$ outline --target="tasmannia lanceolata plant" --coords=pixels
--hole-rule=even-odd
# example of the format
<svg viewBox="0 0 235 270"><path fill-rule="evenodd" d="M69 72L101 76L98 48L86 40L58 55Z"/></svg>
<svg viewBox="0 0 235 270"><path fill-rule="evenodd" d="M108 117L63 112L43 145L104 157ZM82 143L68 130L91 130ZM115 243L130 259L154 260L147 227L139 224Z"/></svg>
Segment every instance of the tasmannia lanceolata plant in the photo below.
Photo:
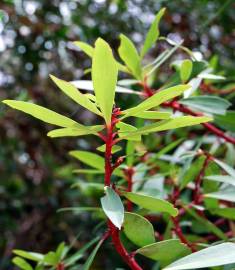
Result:
<svg viewBox="0 0 235 270"><path fill-rule="evenodd" d="M43 255L38 253L19 250L13 251L17 256L12 261L21 269L27 270L58 269L89 269L99 248L107 238L111 238L114 248L129 268L135 270L147 269L151 264L141 265L141 255L156 262L152 269L179 270L186 269L211 268L235 263L234 225L231 220L235 220L235 209L232 205L235 201L235 171L229 164L233 165L235 139L229 133L233 132L232 119L234 112L226 112L231 103L226 99L211 94L215 89L210 82L222 80L222 76L213 74L213 64L197 60L193 52L183 46L181 42L176 43L159 35L158 23L165 12L163 8L156 16L148 32L140 53L128 37L121 35L118 53L123 64L116 60L109 45L101 38L97 39L94 47L79 41L74 43L92 59L92 65L90 70L92 81L81 81L67 82L51 75L51 80L68 96L79 105L100 117L102 123L98 125L86 126L72 119L40 106L29 102L10 100L2 101L9 106L24 112L47 123L60 127L47 133L50 138L93 135L100 139L100 145L97 149L101 154L80 150L71 151L70 155L89 166L89 169L76 170L76 173L94 175L94 181L86 183L86 187L104 192L100 200L100 207L87 206L74 208L78 211L92 211L101 213L96 217L107 221L102 223L103 235L94 239L74 254L70 255L71 248L62 242L56 250ZM174 61L171 66L175 71L156 91L153 86L161 66L179 48L187 55L187 59ZM156 59L146 64L145 56L158 39L169 43L172 48L164 50ZM119 92L141 98L136 106L129 108L117 106ZM182 134L177 132L177 128L187 127L201 124L204 129L200 127ZM84 263L84 252L97 241L98 244ZM155 148L156 140L159 136L164 144L160 150ZM214 119L219 126L228 130L227 133L210 123ZM118 72L129 78L118 81ZM84 90L92 90L95 94L82 92L76 88ZM225 162L215 156L225 156ZM96 179L102 179L102 183Z"/></svg>

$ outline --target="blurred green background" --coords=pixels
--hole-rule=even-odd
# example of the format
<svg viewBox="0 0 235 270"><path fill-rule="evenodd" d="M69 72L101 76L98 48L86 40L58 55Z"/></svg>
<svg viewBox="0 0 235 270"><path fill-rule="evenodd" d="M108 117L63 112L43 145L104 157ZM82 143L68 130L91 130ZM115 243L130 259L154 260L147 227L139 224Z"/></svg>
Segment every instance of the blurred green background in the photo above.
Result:
<svg viewBox="0 0 235 270"><path fill-rule="evenodd" d="M90 65L90 61L71 41L80 40L93 44L96 38L100 36L107 40L116 51L119 45L119 34L124 33L132 39L137 45L141 43L145 34L157 11L162 7L167 7L167 11L160 25L161 34L175 40L184 39L184 45L204 55L207 60L216 54L219 59L219 66L223 67L227 76L233 80L235 73L233 60L235 55L235 1L207 0L196 1L192 0L139 0L113 1L98 0L94 1L86 0L69 1L49 0L36 1L30 0L0 0L0 101L7 98L23 100L32 100L39 104L88 124L95 121L90 114L80 110L66 97L60 93L48 78L49 72L65 80L87 79L82 70ZM91 220L87 215L77 216L70 213L66 214L56 213L59 208L86 203L86 196L81 197L77 189L70 189L70 185L76 181L76 177L70 171L78 165L66 154L70 150L78 148L89 149L97 146L95 141L88 142L81 139L62 139L52 140L45 136L50 127L43 124L25 115L1 105L0 110L0 261L0 269L12 269L10 262L12 248L18 248L45 252L56 247L59 242L64 241L71 242L78 233L82 233L82 241L89 239L92 226ZM163 45L160 45L150 51L153 56L157 55ZM126 101L122 97L119 103ZM180 57L180 52L176 55Z"/></svg>

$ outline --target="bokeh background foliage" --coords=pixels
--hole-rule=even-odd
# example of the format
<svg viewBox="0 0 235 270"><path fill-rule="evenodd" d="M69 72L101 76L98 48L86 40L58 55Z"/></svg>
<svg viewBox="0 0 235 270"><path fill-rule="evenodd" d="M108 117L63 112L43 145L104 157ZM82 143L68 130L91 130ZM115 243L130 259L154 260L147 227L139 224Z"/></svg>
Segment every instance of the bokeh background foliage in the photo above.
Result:
<svg viewBox="0 0 235 270"><path fill-rule="evenodd" d="M218 68L222 68L230 85L234 83L235 30L234 1L206 0L197 1L191 0L162 1L146 0L109 1L97 0L61 1L1 0L0 5L0 100L7 99L30 100L88 124L94 123L95 119L86 111L79 111L75 104L58 91L49 79L47 74L51 73L66 80L87 79L87 75L81 71L90 65L90 60L79 49L72 45L72 41L81 40L92 44L99 35L109 42L114 50L118 49L120 32L126 34L137 44L141 44L145 33L156 13L163 6L167 7L167 12L161 23L161 34L175 40L184 39L184 45L203 54L206 59L218 57ZM86 214L78 216L68 213L55 213L58 208L76 205L88 204L89 200L86 195L91 191L84 189L69 189L78 178L70 172L78 165L66 154L70 150L80 148L91 150L98 146L95 140L88 142L81 139L67 139L51 140L45 135L50 128L16 111L0 106L0 214L0 255L0 269L13 269L10 265L11 249L16 248L45 252L56 247L61 241L71 242L77 234L81 235L74 248L79 247L90 238L89 233L93 227L91 216ZM149 57L154 57L165 48L166 44L159 42L158 46L152 49ZM168 75L169 69L167 65L161 70L160 78ZM132 101L120 96L119 104L125 104ZM108 264L119 258L110 253ZM180 59L182 51L178 51L177 56ZM106 245L104 249L110 250L111 246Z"/></svg>

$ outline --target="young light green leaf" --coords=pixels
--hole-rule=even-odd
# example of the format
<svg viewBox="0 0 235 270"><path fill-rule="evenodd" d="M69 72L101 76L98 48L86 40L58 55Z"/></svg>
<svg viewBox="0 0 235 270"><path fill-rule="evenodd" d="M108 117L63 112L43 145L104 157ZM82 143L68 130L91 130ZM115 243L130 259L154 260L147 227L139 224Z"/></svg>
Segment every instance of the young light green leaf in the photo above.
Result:
<svg viewBox="0 0 235 270"><path fill-rule="evenodd" d="M101 204L104 211L106 215L115 226L116 226L120 231L124 220L124 207L122 202L120 198L116 192L111 188L107 186L105 190L106 194L105 196L101 198Z"/></svg>
<svg viewBox="0 0 235 270"><path fill-rule="evenodd" d="M142 76L141 65L140 57L134 45L131 40L127 37L125 35L121 34L120 37L121 42L118 50L120 57L129 69L135 78L139 80L142 80Z"/></svg>
<svg viewBox="0 0 235 270"><path fill-rule="evenodd" d="M180 69L180 76L181 80L183 83L187 82L190 77L192 70L192 68L193 64L191 60L187 59L185 59L182 63Z"/></svg>
<svg viewBox="0 0 235 270"><path fill-rule="evenodd" d="M227 173L231 176L235 178L235 171L232 167L225 163L217 159L213 159L220 167L221 168Z"/></svg>
<svg viewBox="0 0 235 270"><path fill-rule="evenodd" d="M69 154L85 164L90 166L103 172L104 171L104 167L105 163L104 159L100 156L96 154L86 151L81 151L73 150L75 151L70 151Z"/></svg>
<svg viewBox="0 0 235 270"><path fill-rule="evenodd" d="M74 41L76 42L73 42L75 46L79 47L80 49L90 57L92 58L94 52L94 48L90 45L84 42L78 41Z"/></svg>
<svg viewBox="0 0 235 270"><path fill-rule="evenodd" d="M152 225L148 220L141 216L135 213L125 212L124 222L123 227L124 228L124 232L129 239L130 240L135 244L140 247L151 244L155 242L154 230Z"/></svg>
<svg viewBox="0 0 235 270"><path fill-rule="evenodd" d="M123 149L121 148L123 147L121 147L117 145L113 145L112 148L112 154L113 154ZM102 145L96 148L97 150L101 152L105 152L106 147L105 143L104 145Z"/></svg>
<svg viewBox="0 0 235 270"><path fill-rule="evenodd" d="M13 253L21 257L34 261L38 262L43 260L44 256L44 255L39 253L33 252L28 252L23 250L15 249L14 248Z"/></svg>
<svg viewBox="0 0 235 270"><path fill-rule="evenodd" d="M205 179L213 181L217 181L223 183L230 184L234 186L235 186L235 177L224 175L209 175L211 176L207 176Z"/></svg>
<svg viewBox="0 0 235 270"><path fill-rule="evenodd" d="M32 115L32 116L45 122L50 124L55 125L62 127L78 127L82 126L73 120L41 106L32 103L20 101L10 100L5 100L2 102L13 108L21 111L28 114Z"/></svg>
<svg viewBox="0 0 235 270"><path fill-rule="evenodd" d="M145 111L135 114L135 117L146 119L151 119L155 120L162 119L169 119L171 117L171 113L167 112L153 111Z"/></svg>
<svg viewBox="0 0 235 270"><path fill-rule="evenodd" d="M209 96L203 95L205 96L196 96L181 100L178 102L180 103L194 109L208 113L214 114L218 114L222 115L226 114L226 111L231 104L230 102L222 98L215 96Z"/></svg>
<svg viewBox="0 0 235 270"><path fill-rule="evenodd" d="M113 105L114 103L115 91L117 80L118 70L116 62L112 55L112 51L108 44L100 38L95 42L95 48L92 61L92 79L96 97L104 118L107 124L110 125Z"/></svg>
<svg viewBox="0 0 235 270"><path fill-rule="evenodd" d="M181 243L180 240L176 239L169 239L171 240L166 240L148 245L141 248L136 251L136 253L138 253L153 260L158 261L159 261L161 265L165 265L172 262L177 259L187 255L191 253L190 249L184 244Z"/></svg>
<svg viewBox="0 0 235 270"><path fill-rule="evenodd" d="M33 270L32 266L26 261L23 259L19 257L14 257L12 261L13 263L21 269L24 270Z"/></svg>
<svg viewBox="0 0 235 270"><path fill-rule="evenodd" d="M131 192L122 192L122 195L132 202L142 207L155 212L164 212L168 213L173 216L177 216L178 214L178 210L172 204L167 201L153 197L140 194Z"/></svg>
<svg viewBox="0 0 235 270"><path fill-rule="evenodd" d="M159 36L159 22L164 14L165 12L165 8L162 8L156 15L154 20L149 30L145 39L143 47L141 51L141 58L144 57L144 56L153 45L155 43Z"/></svg>
<svg viewBox="0 0 235 270"><path fill-rule="evenodd" d="M59 259L56 254L55 252L51 251L49 252L46 254L45 254L44 258L44 262L48 264L48 265L55 266L56 266L56 265L59 261Z"/></svg>
<svg viewBox="0 0 235 270"><path fill-rule="evenodd" d="M219 200L223 200L231 202L235 202L235 195L234 197L235 191L235 187L233 186L229 186L229 187L222 189L219 191L206 194L203 196L210 198L214 198Z"/></svg>
<svg viewBox="0 0 235 270"><path fill-rule="evenodd" d="M63 80L59 79L52 75L50 75L51 78L54 82L63 92L77 103L85 108L90 111L98 115L102 115L101 113L96 106L94 102L90 101L90 100L87 96L83 94L72 84Z"/></svg>
<svg viewBox="0 0 235 270"><path fill-rule="evenodd" d="M97 135L97 132L102 130L104 128L102 125L92 126L82 126L81 124L81 126L73 128L66 128L56 129L51 131L47 133L47 137L48 136L52 138L62 137L73 136L71 137L77 136L88 135L90 134Z"/></svg>
<svg viewBox="0 0 235 270"><path fill-rule="evenodd" d="M137 128L131 125L127 124L123 122L118 122L117 125L116 125L119 130L118 134L120 138L126 138L127 140L136 141L141 141L141 136L139 135L128 136L126 135L130 133L128 132L133 132L137 131Z"/></svg>
<svg viewBox="0 0 235 270"><path fill-rule="evenodd" d="M129 141L127 142L126 151L126 160L127 164L129 167L133 166L134 162L134 155L135 149L133 141Z"/></svg>
<svg viewBox="0 0 235 270"><path fill-rule="evenodd" d="M134 116L150 109L158 106L164 102L180 95L185 91L191 87L188 85L178 85L163 90L159 92L158 92L141 103L135 107L128 109L122 112L122 113L126 115L124 117Z"/></svg>
<svg viewBox="0 0 235 270"><path fill-rule="evenodd" d="M225 265L235 263L235 244L233 243L223 243L221 244L209 247L194 253L182 258L175 262L167 266L164 270L180 270L204 268L209 268L217 266Z"/></svg>
<svg viewBox="0 0 235 270"><path fill-rule="evenodd" d="M163 120L150 125L147 125L135 131L133 131L128 134L127 134L121 138L123 139L132 135L146 135L153 132L157 132L174 129L183 127L195 125L206 122L211 121L212 119L208 117L201 117L185 116L181 116L183 117L178 117L168 120Z"/></svg>

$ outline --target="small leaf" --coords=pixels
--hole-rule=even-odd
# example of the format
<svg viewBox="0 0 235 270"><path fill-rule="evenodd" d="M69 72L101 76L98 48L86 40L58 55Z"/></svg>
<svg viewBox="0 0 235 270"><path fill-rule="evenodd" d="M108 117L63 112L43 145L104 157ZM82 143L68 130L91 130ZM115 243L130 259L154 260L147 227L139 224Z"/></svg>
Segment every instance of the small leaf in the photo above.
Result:
<svg viewBox="0 0 235 270"><path fill-rule="evenodd" d="M78 41L74 41L76 42L73 42L75 46L79 47L80 49L90 57L92 58L94 52L94 48L88 44L84 42Z"/></svg>
<svg viewBox="0 0 235 270"><path fill-rule="evenodd" d="M172 204L167 201L153 197L148 196L136 193L130 192L122 192L122 195L132 202L142 207L155 212L164 212L168 213L173 216L177 216L178 214L178 210Z"/></svg>
<svg viewBox="0 0 235 270"><path fill-rule="evenodd" d="M141 136L139 135L128 136L126 135L130 133L128 132L133 132L137 131L137 128L133 126L122 122L118 122L117 125L116 125L119 130L118 134L120 138L126 138L127 140L136 141L141 141Z"/></svg>
<svg viewBox="0 0 235 270"><path fill-rule="evenodd" d="M13 253L21 257L34 261L38 262L43 260L44 256L44 255L39 253L33 252L29 252L22 250L15 249L14 248Z"/></svg>
<svg viewBox="0 0 235 270"><path fill-rule="evenodd" d="M171 113L167 112L151 111L145 111L135 114L135 117L147 119L151 119L155 120L160 119L169 119L171 117Z"/></svg>
<svg viewBox="0 0 235 270"><path fill-rule="evenodd" d="M235 244L231 243L223 243L221 244L209 247L189 255L167 266L164 270L179 270L190 269L207 268L224 265L235 263Z"/></svg>
<svg viewBox="0 0 235 270"><path fill-rule="evenodd" d="M178 101L180 103L194 109L208 113L217 114L223 115L226 114L226 111L231 104L231 103L224 99L216 96L209 96L203 95L205 96L198 96L192 97Z"/></svg>
<svg viewBox="0 0 235 270"><path fill-rule="evenodd" d="M206 194L203 196L210 198L214 198L219 200L223 200L231 202L235 202L235 195L234 197L235 191L235 187L231 186L224 188L219 191Z"/></svg>
<svg viewBox="0 0 235 270"><path fill-rule="evenodd" d="M95 42L95 48L92 63L92 78L93 84L95 91L96 98L102 112L105 120L107 124L110 124L113 105L114 103L115 90L117 81L118 70L116 62L112 55L112 51L108 44L100 38Z"/></svg>
<svg viewBox="0 0 235 270"><path fill-rule="evenodd" d="M209 175L211 176L207 176L205 179L213 181L217 181L223 183L230 184L234 186L235 186L235 177L224 175Z"/></svg>
<svg viewBox="0 0 235 270"><path fill-rule="evenodd" d="M126 151L126 160L127 164L129 167L133 166L134 162L134 155L135 149L133 141L129 141L127 142Z"/></svg>
<svg viewBox="0 0 235 270"><path fill-rule="evenodd" d="M101 204L104 211L106 215L115 226L120 230L122 226L124 219L124 209L123 204L120 198L116 192L111 188L110 187L106 187L106 191L105 189L106 194L105 196L101 198Z"/></svg>
<svg viewBox="0 0 235 270"><path fill-rule="evenodd" d="M217 159L213 159L215 163L216 162L220 167L221 168L225 171L225 172L229 174L230 176L235 177L235 171L232 167L225 163Z"/></svg>
<svg viewBox="0 0 235 270"><path fill-rule="evenodd" d="M227 208L222 208L210 209L210 211L213 215L217 215L225 218L235 220L235 208L233 207L234 208L230 207L225 207Z"/></svg>
<svg viewBox="0 0 235 270"><path fill-rule="evenodd" d="M141 247L145 245L151 244L155 242L154 230L152 225L148 220L141 216L137 214L128 212L125 212L124 225L123 223L124 232L129 239L130 240L136 245Z"/></svg>
<svg viewBox="0 0 235 270"><path fill-rule="evenodd" d="M215 118L215 123L220 127L226 130L233 132L235 132L235 111L227 111L226 115L216 115Z"/></svg>
<svg viewBox="0 0 235 270"><path fill-rule="evenodd" d="M120 46L118 50L120 57L132 73L134 77L140 80L142 79L142 75L140 57L134 45L131 40L127 37L125 35L121 34L120 37L121 42Z"/></svg>
<svg viewBox="0 0 235 270"><path fill-rule="evenodd" d="M13 108L21 111L31 115L34 117L43 121L50 124L55 125L62 127L73 127L71 126L78 127L82 126L73 120L41 106L32 103L20 101L10 100L5 100L2 102Z"/></svg>
<svg viewBox="0 0 235 270"><path fill-rule="evenodd" d="M56 265L59 261L59 259L56 254L56 253L51 251L49 252L46 254L45 254L44 258L44 262L52 266L56 266Z"/></svg>
<svg viewBox="0 0 235 270"><path fill-rule="evenodd" d="M153 45L155 43L159 36L159 22L164 14L165 12L165 8L162 8L156 15L154 20L149 30L145 39L145 41L143 47L141 51L141 57L143 57Z"/></svg>
<svg viewBox="0 0 235 270"><path fill-rule="evenodd" d="M63 92L77 103L85 108L90 111L98 115L101 115L101 113L96 106L87 96L83 94L72 84L63 80L59 79L52 75L50 75L51 78L54 82Z"/></svg>
<svg viewBox="0 0 235 270"><path fill-rule="evenodd" d="M90 166L103 172L104 171L104 167L105 163L104 159L100 156L96 154L86 151L81 151L73 150L75 151L70 151L69 154L85 164Z"/></svg>
<svg viewBox="0 0 235 270"><path fill-rule="evenodd" d="M121 148L123 147L121 147L117 145L113 145L112 148L112 154L113 154L123 149ZM105 152L106 147L105 143L104 145L102 145L96 148L97 150L101 152Z"/></svg>
<svg viewBox="0 0 235 270"><path fill-rule="evenodd" d="M23 259L19 257L14 257L12 261L13 263L21 269L26 270L33 270L33 269L29 263Z"/></svg>
<svg viewBox="0 0 235 270"><path fill-rule="evenodd" d="M188 80L190 77L192 71L192 67L193 65L191 60L187 59L183 61L180 68L180 76L181 80L183 83L187 81L188 81Z"/></svg>
<svg viewBox="0 0 235 270"><path fill-rule="evenodd" d="M159 261L162 266L162 264L164 265L170 263L175 260L179 258L187 255L191 253L190 249L184 244L183 244L177 239L170 239L145 246L137 250L136 252L144 256L156 261Z"/></svg>
<svg viewBox="0 0 235 270"><path fill-rule="evenodd" d="M141 103L135 107L128 109L122 112L122 113L126 115L123 117L135 116L135 115L150 109L158 106L164 102L168 100L178 96L184 92L186 90L190 88L190 86L188 85L178 85L163 90L159 92L158 92Z"/></svg>
<svg viewBox="0 0 235 270"><path fill-rule="evenodd" d="M92 134L94 135L98 135L97 132L102 130L104 128L102 125L98 126L85 126L81 125L81 126L73 128L66 128L56 129L51 131L47 133L47 137L48 136L52 138L63 137L70 137L86 135Z"/></svg>

